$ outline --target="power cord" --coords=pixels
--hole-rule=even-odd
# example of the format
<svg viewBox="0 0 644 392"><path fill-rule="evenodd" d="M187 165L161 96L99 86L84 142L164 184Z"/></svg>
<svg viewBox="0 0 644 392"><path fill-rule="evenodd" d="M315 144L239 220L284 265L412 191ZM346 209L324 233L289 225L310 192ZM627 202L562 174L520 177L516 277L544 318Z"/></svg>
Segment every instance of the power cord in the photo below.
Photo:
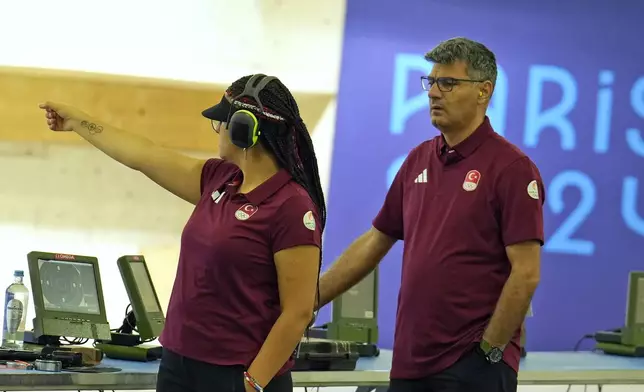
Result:
<svg viewBox="0 0 644 392"><path fill-rule="evenodd" d="M86 344L89 340L90 339L84 338L70 338L63 336L62 335L59 339L59 343L62 345L82 345Z"/></svg>
<svg viewBox="0 0 644 392"><path fill-rule="evenodd" d="M131 308L131 303L126 306L124 318L120 327L114 330L114 332L126 334L130 334L133 332L138 332L136 326L136 319L134 314Z"/></svg>
<svg viewBox="0 0 644 392"><path fill-rule="evenodd" d="M125 315L121 326L113 332L124 334L133 334L134 331L137 335L139 333L136 326L136 318L134 313L131 308L131 304L128 304L125 310ZM155 338L149 338L151 339L141 340L141 343L147 343L151 342L155 340Z"/></svg>
<svg viewBox="0 0 644 392"><path fill-rule="evenodd" d="M593 339L595 338L595 334L587 334L578 340L573 349L574 353L575 352L579 351L583 342L589 339Z"/></svg>
<svg viewBox="0 0 644 392"><path fill-rule="evenodd" d="M134 335L134 333L139 334L136 325L136 318L134 313L131 308L131 304L128 304L125 310L124 318L120 327L115 329L111 329L110 332L127 335ZM138 338L140 339L140 344L152 342L156 338L144 339L146 340ZM96 346L96 342L94 342L93 346Z"/></svg>

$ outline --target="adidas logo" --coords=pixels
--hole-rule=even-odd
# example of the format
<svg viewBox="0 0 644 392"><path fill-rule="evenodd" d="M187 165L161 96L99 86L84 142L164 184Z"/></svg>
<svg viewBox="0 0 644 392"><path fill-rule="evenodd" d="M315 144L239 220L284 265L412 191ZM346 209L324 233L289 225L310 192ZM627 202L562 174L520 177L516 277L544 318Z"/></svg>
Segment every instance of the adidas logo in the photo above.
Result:
<svg viewBox="0 0 644 392"><path fill-rule="evenodd" d="M418 176L414 181L414 183L427 183L427 169L424 169Z"/></svg>

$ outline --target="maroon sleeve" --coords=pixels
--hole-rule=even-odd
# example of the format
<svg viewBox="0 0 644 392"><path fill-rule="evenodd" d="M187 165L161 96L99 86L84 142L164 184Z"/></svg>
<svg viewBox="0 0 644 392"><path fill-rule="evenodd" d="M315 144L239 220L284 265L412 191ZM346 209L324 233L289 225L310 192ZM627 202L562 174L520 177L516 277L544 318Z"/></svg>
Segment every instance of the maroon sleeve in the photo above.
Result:
<svg viewBox="0 0 644 392"><path fill-rule="evenodd" d="M201 174L200 190L202 197L205 191L209 194L218 188L222 187L227 181L231 181L235 176L239 174L240 170L235 164L218 158L211 158L204 163Z"/></svg>
<svg viewBox="0 0 644 392"><path fill-rule="evenodd" d="M403 164L396 175L389 189L384 202L379 212L372 222L373 227L379 231L389 236L399 240L404 240L403 209L403 190L406 168L409 157Z"/></svg>
<svg viewBox="0 0 644 392"><path fill-rule="evenodd" d="M206 161L202 169L201 175L200 190L200 194L203 195L204 189L210 185L215 179L216 181L216 176L217 168L222 164L223 160L218 158L211 158Z"/></svg>
<svg viewBox="0 0 644 392"><path fill-rule="evenodd" d="M504 169L497 180L496 191L500 209L502 238L505 246L532 240L537 240L543 245L544 241L543 218L543 206L545 199L545 189L539 171L530 159L526 157L514 162Z"/></svg>
<svg viewBox="0 0 644 392"><path fill-rule="evenodd" d="M274 221L271 233L273 253L296 246L310 245L321 247L321 232L317 210L312 201L308 195L297 195L289 199L282 204L277 213Z"/></svg>

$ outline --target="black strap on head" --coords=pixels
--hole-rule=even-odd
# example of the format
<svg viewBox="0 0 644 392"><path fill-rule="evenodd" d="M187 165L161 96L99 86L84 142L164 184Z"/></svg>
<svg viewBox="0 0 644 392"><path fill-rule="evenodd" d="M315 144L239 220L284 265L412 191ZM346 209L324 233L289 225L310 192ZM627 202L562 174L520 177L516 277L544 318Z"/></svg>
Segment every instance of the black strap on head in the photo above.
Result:
<svg viewBox="0 0 644 392"><path fill-rule="evenodd" d="M244 90L240 94L233 98L230 112L228 116L228 123L234 111L235 101L240 102L238 99L247 96L253 98L259 107L260 114L263 115L264 109L260 99L259 94L266 86L270 82L277 79L276 77L259 75L255 74L250 77L245 86ZM260 81L255 85L258 79L262 79Z"/></svg>

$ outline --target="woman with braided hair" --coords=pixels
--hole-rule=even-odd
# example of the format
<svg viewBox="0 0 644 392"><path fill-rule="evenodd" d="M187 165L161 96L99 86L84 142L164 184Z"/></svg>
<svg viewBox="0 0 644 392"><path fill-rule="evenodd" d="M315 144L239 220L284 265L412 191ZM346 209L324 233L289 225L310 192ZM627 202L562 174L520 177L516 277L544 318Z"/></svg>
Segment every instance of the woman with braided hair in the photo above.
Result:
<svg viewBox="0 0 644 392"><path fill-rule="evenodd" d="M74 131L112 158L143 174L170 192L196 206L182 233L178 270L168 308L165 327L160 339L164 349L158 377L157 392L254 391L280 392L293 390L290 372L293 353L311 319L316 300L321 259L321 238L326 219L326 209L312 142L292 94L277 78L252 74L233 82L217 105L203 111L203 116L211 120L213 128L219 135L220 158L198 160L158 146L149 140L109 125L74 108L56 103L43 104L49 128L55 131Z"/></svg>

